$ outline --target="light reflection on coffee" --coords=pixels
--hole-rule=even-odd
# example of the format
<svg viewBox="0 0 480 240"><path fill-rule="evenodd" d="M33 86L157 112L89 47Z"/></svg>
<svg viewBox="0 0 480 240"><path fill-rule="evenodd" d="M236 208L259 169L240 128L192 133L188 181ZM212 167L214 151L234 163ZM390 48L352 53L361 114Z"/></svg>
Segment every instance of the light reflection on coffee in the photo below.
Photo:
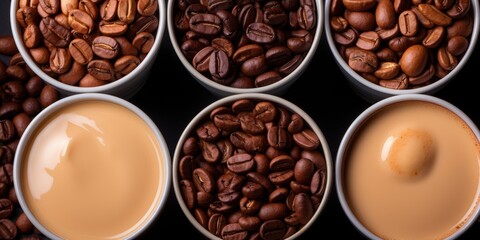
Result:
<svg viewBox="0 0 480 240"><path fill-rule="evenodd" d="M451 111L437 104L421 101L404 101L391 104L375 112L361 124L349 143L343 161L343 186L346 201L355 218L369 231L382 239L441 239L451 236L469 222L478 209L479 194L480 144L475 134L465 121Z"/></svg>

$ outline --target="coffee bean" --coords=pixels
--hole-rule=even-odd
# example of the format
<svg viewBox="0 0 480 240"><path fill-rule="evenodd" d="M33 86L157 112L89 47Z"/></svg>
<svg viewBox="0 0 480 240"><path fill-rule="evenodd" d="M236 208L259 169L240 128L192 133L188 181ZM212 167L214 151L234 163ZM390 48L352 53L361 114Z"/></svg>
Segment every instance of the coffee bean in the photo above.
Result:
<svg viewBox="0 0 480 240"><path fill-rule="evenodd" d="M15 238L17 235L17 227L10 219L6 218L4 219L0 219L0 238L3 239L15 239ZM44 0L40 0L41 2Z"/></svg>

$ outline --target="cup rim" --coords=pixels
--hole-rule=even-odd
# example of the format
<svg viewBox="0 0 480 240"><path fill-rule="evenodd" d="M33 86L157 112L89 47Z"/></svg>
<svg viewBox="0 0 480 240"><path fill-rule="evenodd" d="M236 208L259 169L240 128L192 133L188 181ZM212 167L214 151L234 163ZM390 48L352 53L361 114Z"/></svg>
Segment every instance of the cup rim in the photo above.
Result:
<svg viewBox="0 0 480 240"><path fill-rule="evenodd" d="M45 227L40 222L31 211L23 196L22 187L21 168L24 163L24 154L25 149L32 140L32 136L40 125L48 119L51 115L56 113L64 107L80 102L93 100L96 101L113 103L129 110L135 115L139 117L151 129L160 148L163 161L159 158L160 165L164 168L163 174L159 178L159 187L157 196L154 202L154 208L149 216L138 228L131 232L128 238L134 238L140 235L151 226L165 208L169 195L172 183L171 178L171 158L168 146L166 140L159 129L150 117L138 107L126 100L119 97L108 94L100 93L82 93L62 98L43 109L29 124L19 141L14 159L13 168L13 177L15 184L14 186L20 206L36 228L43 234L51 239L62 239L56 235Z"/></svg>
<svg viewBox="0 0 480 240"><path fill-rule="evenodd" d="M235 94L248 93L260 93L277 94L283 87L287 87L299 78L306 69L314 57L321 40L324 30L324 3L320 0L315 0L316 5L317 21L315 29L315 35L311 47L298 67L292 72L277 82L265 86L250 88L240 88L224 85L216 82L202 74L193 67L191 62L188 61L180 49L179 42L176 35L177 30L175 29L174 22L175 17L174 14L174 5L178 0L172 0L168 1L167 12L167 25L170 41L176 55L184 67L194 78L198 82L204 87L210 91L215 92L222 97Z"/></svg>
<svg viewBox="0 0 480 240"><path fill-rule="evenodd" d="M219 106L230 104L237 100L243 99L260 100L264 100L269 101L284 107L290 111L300 114L305 121L317 135L320 140L327 168L327 176L325 190L321 203L308 223L287 239L294 239L298 237L312 226L322 213L331 197L331 191L333 187L333 177L334 173L332 156L329 145L325 136L320 128L316 123L306 112L296 105L289 101L278 96L266 93L243 93L224 97L223 97L209 104L196 114L184 129L180 136L174 151L172 168L173 186L176 199L182 211L192 225L205 236L211 239L219 239L219 238L200 225L188 208L183 200L181 190L179 185L180 179L178 166L182 155L182 146L185 141L194 130L198 123L203 119L208 116L212 110Z"/></svg>
<svg viewBox="0 0 480 240"><path fill-rule="evenodd" d="M166 11L165 1L161 0L158 0L158 26L156 31L154 44L152 45L152 49L134 70L120 79L111 82L104 85L92 87L83 87L66 84L48 75L34 62L27 50L20 33L23 32L16 19L16 14L18 7L19 0L12 0L10 7L10 23L13 37L18 50L20 54L26 63L32 70L32 71L42 79L56 88L61 90L63 95L65 91L71 94L99 92L97 93L107 93L127 83L146 70L148 66L156 60L157 53L162 43L165 32L166 19L165 15Z"/></svg>
<svg viewBox="0 0 480 240"><path fill-rule="evenodd" d="M390 89L371 82L365 79L352 69L349 66L343 59L339 52L332 35L333 30L331 29L329 21L331 4L333 0L325 0L325 10L324 14L325 18L324 25L326 40L337 64L344 74L352 78L362 86L379 93L389 96L404 94L426 94L433 93L445 86L459 74L467 63L475 49L479 38L480 10L478 1L470 0L473 13L472 15L473 27L472 33L469 40L470 40L468 48L460 60L455 68L442 78L430 84L416 88L410 89ZM370 93L372 96L374 93Z"/></svg>
<svg viewBox="0 0 480 240"><path fill-rule="evenodd" d="M379 111L390 105L407 101L418 101L435 104L452 112L468 125L470 130L475 134L476 138L480 141L480 132L478 127L466 113L451 103L445 100L435 96L424 94L411 94L409 93L387 97L371 105L355 118L346 131L341 141L336 155L335 172L336 191L343 211L351 222L362 234L370 239L375 239L379 240L381 239L365 227L355 215L349 205L345 195L344 184L344 173L343 169L346 163L345 155L348 151L348 146L355 137L356 132L362 128L362 124ZM446 238L448 239L454 239L460 236L476 223L476 221L480 216L480 207L477 206L476 208L472 210L470 216L463 226L452 234ZM480 177L478 181L476 196L478 202L480 199Z"/></svg>

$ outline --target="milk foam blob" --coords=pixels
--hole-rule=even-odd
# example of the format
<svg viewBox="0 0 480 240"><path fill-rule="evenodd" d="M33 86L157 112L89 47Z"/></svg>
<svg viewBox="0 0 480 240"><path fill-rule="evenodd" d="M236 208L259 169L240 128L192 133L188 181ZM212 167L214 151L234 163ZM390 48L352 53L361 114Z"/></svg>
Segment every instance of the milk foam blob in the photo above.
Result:
<svg viewBox="0 0 480 240"><path fill-rule="evenodd" d="M402 176L414 177L422 173L425 168L428 167L429 163L432 159L433 145L433 140L430 134L425 131L409 128L405 128L400 133L388 137L385 142L382 149L381 158L388 166L391 171L396 174Z"/></svg>

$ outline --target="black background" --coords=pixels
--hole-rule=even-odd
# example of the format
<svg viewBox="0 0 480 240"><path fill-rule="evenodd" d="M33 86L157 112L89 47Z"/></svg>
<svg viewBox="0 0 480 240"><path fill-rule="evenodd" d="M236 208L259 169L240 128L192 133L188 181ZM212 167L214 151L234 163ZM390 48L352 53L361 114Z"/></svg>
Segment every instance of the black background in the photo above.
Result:
<svg viewBox="0 0 480 240"><path fill-rule="evenodd" d="M160 50L150 76L144 87L134 96L129 100L147 114L157 125L169 146L170 154L172 158L178 140L184 129L192 118L206 106L219 99L201 85L191 76L178 59L172 47L166 27ZM334 168L336 154L343 135L349 126L358 115L372 104L357 95L352 89L336 64L328 46L323 32L322 39L314 57L309 66L300 78L281 96L304 110L315 120L328 141L333 160ZM434 95L451 103L459 108L465 113L478 125L480 124L480 100L478 96L480 52L477 46L469 62L449 84ZM312 226L302 235L302 239L324 238L328 236L340 239L360 239L364 238L348 219L340 205L336 192L335 182L330 191L330 196L322 214ZM203 235L194 228L185 216L177 203L172 186L166 206L157 219L140 238L142 239L175 238L182 239L204 239ZM0 0L0 35L11 34L9 15L10 1ZM480 239L480 223L476 222L461 238L466 239ZM6 63L7 58L0 57Z"/></svg>

